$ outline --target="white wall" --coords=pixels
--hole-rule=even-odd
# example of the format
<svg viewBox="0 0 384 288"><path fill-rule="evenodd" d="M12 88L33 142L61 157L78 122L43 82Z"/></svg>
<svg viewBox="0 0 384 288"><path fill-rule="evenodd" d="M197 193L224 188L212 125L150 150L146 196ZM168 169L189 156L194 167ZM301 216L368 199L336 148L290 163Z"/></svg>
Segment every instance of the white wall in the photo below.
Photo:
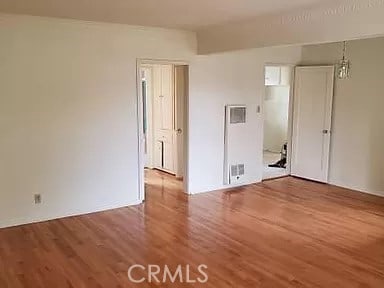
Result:
<svg viewBox="0 0 384 288"><path fill-rule="evenodd" d="M263 123L261 114L257 114L257 106L262 104L265 92L264 79L264 66L271 63L292 64L300 62L302 56L305 64L328 64L340 59L340 45L321 45L305 47L302 55L300 47L265 48L196 57L196 42L194 33L169 30L23 16L0 15L0 227L130 205L138 202L138 160L136 108L136 58L145 58L190 61L189 132L189 193L197 193L223 188L224 138L224 107L228 104L247 104L247 134L237 144L243 148L247 174L246 183L260 182L262 177ZM353 68L351 80L336 83L334 127L331 161L331 183L374 193L384 193L383 166L383 100L380 85L382 81L384 58L381 53L384 47L384 39L354 41L349 46ZM33 203L33 195L37 193L42 194L43 202L40 206Z"/></svg>
<svg viewBox="0 0 384 288"><path fill-rule="evenodd" d="M384 196L384 115L383 111L384 103L383 91L384 59L384 38L369 39L353 41L348 44L348 56L351 60L352 65L351 80L337 80L335 89L330 168L330 183ZM303 48L303 64L334 64L340 59L342 51L342 44L308 46Z"/></svg>
<svg viewBox="0 0 384 288"><path fill-rule="evenodd" d="M268 63L295 64L301 60L301 48L297 47L273 48L257 49L205 56L197 56L192 63L190 71L189 124L189 193L203 192L223 188L224 138L224 113L225 105L232 104L247 104L247 133L243 139L238 139L240 145L243 149L243 156L246 160L245 164L247 173L246 183L260 182L262 178L263 123L261 115L257 113L257 106L262 104L265 92L264 77L264 66Z"/></svg>
<svg viewBox="0 0 384 288"><path fill-rule="evenodd" d="M200 54L204 54L235 50L286 45L296 45L324 43L352 39L356 39L384 35L384 0L339 0L337 1L323 1L316 6L311 8L295 9L294 10L273 15L260 16L253 19L248 19L238 22L215 26L210 26L198 31L198 49Z"/></svg>
<svg viewBox="0 0 384 288"><path fill-rule="evenodd" d="M282 146L288 139L288 124L289 106L290 86L266 86L266 93L264 103L264 150L267 150L275 152L280 152Z"/></svg>
<svg viewBox="0 0 384 288"><path fill-rule="evenodd" d="M193 33L170 30L135 27L119 25L23 16L0 15L0 227L129 205L138 202L138 159L136 93L136 58L188 60L196 53L196 41ZM40 205L35 205L32 198L34 193L40 193L44 202Z"/></svg>

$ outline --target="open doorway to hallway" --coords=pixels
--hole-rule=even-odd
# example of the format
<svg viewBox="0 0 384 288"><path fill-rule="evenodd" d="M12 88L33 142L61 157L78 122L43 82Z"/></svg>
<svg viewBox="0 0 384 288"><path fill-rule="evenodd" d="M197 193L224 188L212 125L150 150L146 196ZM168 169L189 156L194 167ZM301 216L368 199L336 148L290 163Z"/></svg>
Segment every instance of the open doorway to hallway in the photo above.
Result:
<svg viewBox="0 0 384 288"><path fill-rule="evenodd" d="M270 65L265 67L265 86L264 111L264 131L263 154L263 180L270 179L286 176L290 174L290 159L289 155L290 151L291 136L291 127L290 123L291 117L291 99L293 67L280 65Z"/></svg>
<svg viewBox="0 0 384 288"><path fill-rule="evenodd" d="M187 126L186 124L188 81L188 66L183 64L179 64L160 61L141 61L139 65L140 86L141 114L140 118L142 135L141 140L141 168L142 181L145 183L140 183L143 189L142 201L146 193L150 193L155 190L147 188L154 185L164 185L164 179L173 179L181 183L185 179L186 155L186 142L185 138Z"/></svg>

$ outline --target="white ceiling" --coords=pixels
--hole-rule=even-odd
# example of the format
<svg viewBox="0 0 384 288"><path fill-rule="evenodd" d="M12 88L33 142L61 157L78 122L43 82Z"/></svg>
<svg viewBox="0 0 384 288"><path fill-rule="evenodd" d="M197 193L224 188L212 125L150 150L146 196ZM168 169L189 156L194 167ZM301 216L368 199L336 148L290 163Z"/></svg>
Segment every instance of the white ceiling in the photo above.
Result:
<svg viewBox="0 0 384 288"><path fill-rule="evenodd" d="M198 30L207 26L239 21L265 14L281 12L287 10L292 10L319 4L325 2L329 2L332 0L0 0L0 11L5 13L26 14L40 16L58 17L85 20L120 23L135 25L152 26L193 30Z"/></svg>

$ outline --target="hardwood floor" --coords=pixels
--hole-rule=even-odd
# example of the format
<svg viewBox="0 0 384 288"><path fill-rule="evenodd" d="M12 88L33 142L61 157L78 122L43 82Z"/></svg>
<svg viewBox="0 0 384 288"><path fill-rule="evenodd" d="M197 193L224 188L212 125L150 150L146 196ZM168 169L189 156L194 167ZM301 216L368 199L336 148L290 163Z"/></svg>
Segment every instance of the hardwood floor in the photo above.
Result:
<svg viewBox="0 0 384 288"><path fill-rule="evenodd" d="M384 199L329 186L292 178L278 179L229 191L208 193L187 197L181 190L181 183L169 175L154 171L148 171L147 200L143 205L104 212L0 230L0 288L37 287L201 287L333 287L384 287ZM206 284L179 283L171 284L146 283L134 284L128 281L127 270L133 264L166 264L174 268L179 264L191 264L192 277L197 275L196 266L206 263L209 280Z"/></svg>

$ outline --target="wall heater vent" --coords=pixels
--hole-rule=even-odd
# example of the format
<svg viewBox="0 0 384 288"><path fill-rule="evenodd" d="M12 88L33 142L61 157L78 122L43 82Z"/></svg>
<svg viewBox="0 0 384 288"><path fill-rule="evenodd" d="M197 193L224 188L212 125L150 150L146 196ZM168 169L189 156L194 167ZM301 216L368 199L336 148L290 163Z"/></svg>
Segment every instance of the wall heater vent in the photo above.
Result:
<svg viewBox="0 0 384 288"><path fill-rule="evenodd" d="M244 107L232 107L230 110L230 124L234 124L245 123L246 121L246 108Z"/></svg>
<svg viewBox="0 0 384 288"><path fill-rule="evenodd" d="M246 115L247 106L243 105L227 105L225 111L225 152L224 175L224 185L237 184L245 183L245 165L248 155L245 154L243 146L244 144L241 139L244 137L245 133L248 133L246 122L247 122ZM235 163L243 163L241 164L233 164Z"/></svg>

